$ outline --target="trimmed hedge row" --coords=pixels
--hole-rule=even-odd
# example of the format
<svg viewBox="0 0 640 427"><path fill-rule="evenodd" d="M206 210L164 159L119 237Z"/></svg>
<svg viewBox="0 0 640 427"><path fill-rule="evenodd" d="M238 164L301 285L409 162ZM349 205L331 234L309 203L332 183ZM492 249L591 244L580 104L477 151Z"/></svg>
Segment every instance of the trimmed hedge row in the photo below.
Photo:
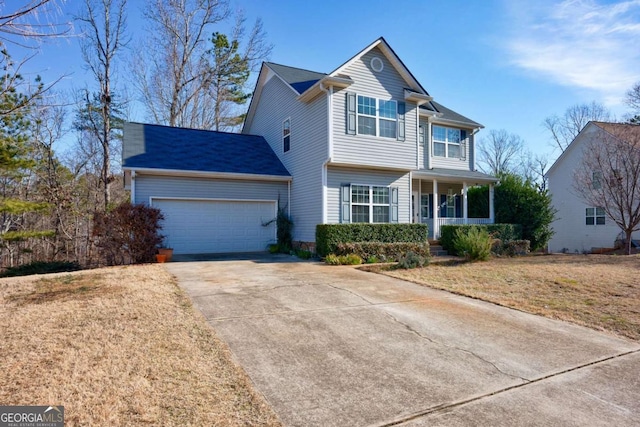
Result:
<svg viewBox="0 0 640 427"><path fill-rule="evenodd" d="M518 240L522 240L522 226L518 224L485 224L481 225L443 225L440 229L440 245L449 253L453 255L457 255L454 243L457 229L462 229L465 233L472 228L481 228L486 229L489 234L495 239L499 239L504 242Z"/></svg>
<svg viewBox="0 0 640 427"><path fill-rule="evenodd" d="M335 255L341 255L356 254L364 260L374 257L383 262L397 262L410 251L424 258L430 258L429 244L426 242L419 243L401 242L390 243L372 242L355 242L351 243L339 243L336 247Z"/></svg>
<svg viewBox="0 0 640 427"><path fill-rule="evenodd" d="M392 243L399 242L422 243L427 242L428 236L428 228L426 224L378 224L357 223L353 224L319 224L316 228L316 251L319 256L323 257L336 251L336 247L340 243L369 242Z"/></svg>

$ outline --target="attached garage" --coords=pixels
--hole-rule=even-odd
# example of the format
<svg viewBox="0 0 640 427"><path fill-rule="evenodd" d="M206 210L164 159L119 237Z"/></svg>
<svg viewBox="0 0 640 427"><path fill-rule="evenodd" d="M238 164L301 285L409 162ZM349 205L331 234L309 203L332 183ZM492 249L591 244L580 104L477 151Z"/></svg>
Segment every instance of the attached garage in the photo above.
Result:
<svg viewBox="0 0 640 427"><path fill-rule="evenodd" d="M233 253L267 251L268 245L277 241L275 222L265 225L276 218L278 207L289 208L292 177L262 136L248 135L133 123L126 123L124 127L123 156L123 170L125 174L125 189L130 191L132 203L150 205L160 209L164 217L160 232L165 238L165 244L173 248L175 254Z"/></svg>
<svg viewBox="0 0 640 427"><path fill-rule="evenodd" d="M240 200L172 199L152 198L151 204L161 210L165 218L163 224L162 234L166 236L165 240L174 250L177 254L250 252L265 251L269 243L276 243L276 230L275 223L264 225L276 217L277 209L277 201L271 201Z"/></svg>

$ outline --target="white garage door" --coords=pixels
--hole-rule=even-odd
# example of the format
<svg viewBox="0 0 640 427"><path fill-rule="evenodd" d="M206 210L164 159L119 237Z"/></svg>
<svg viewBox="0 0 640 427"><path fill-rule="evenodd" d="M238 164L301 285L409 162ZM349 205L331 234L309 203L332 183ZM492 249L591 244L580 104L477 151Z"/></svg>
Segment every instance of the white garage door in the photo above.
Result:
<svg viewBox="0 0 640 427"><path fill-rule="evenodd" d="M267 245L275 242L276 234L275 222L266 227L263 224L275 218L276 214L276 202L236 201L186 200L158 199L152 199L152 205L160 209L164 216L161 233L166 236L165 242L174 249L175 254L222 253L263 251L267 249Z"/></svg>

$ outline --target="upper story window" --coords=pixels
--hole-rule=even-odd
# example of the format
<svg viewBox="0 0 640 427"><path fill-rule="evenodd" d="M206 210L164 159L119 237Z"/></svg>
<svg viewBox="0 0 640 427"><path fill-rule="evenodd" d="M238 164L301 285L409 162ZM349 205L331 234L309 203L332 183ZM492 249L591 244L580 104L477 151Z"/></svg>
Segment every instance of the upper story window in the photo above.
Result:
<svg viewBox="0 0 640 427"><path fill-rule="evenodd" d="M358 95L357 98L357 134L377 136L389 138L397 138L397 105L396 101L379 99Z"/></svg>
<svg viewBox="0 0 640 427"><path fill-rule="evenodd" d="M288 118L283 121L283 151L287 153L290 149L290 139L291 127L290 118Z"/></svg>
<svg viewBox="0 0 640 427"><path fill-rule="evenodd" d="M421 125L419 127L419 141L420 145L424 145L425 144L426 136L426 130L425 126Z"/></svg>
<svg viewBox="0 0 640 427"><path fill-rule="evenodd" d="M433 145L434 143L433 152L434 156L453 158L462 158L462 152L461 141L466 138L466 132L459 129L449 128L441 126L437 126L433 125Z"/></svg>
<svg viewBox="0 0 640 427"><path fill-rule="evenodd" d="M346 92L346 133L350 135L368 135L372 136L397 139L399 141L405 141L405 117L406 103L401 101L385 100L361 95L351 92Z"/></svg>
<svg viewBox="0 0 640 427"><path fill-rule="evenodd" d="M587 207L586 210L586 225L605 225L605 212L604 208L600 207Z"/></svg>

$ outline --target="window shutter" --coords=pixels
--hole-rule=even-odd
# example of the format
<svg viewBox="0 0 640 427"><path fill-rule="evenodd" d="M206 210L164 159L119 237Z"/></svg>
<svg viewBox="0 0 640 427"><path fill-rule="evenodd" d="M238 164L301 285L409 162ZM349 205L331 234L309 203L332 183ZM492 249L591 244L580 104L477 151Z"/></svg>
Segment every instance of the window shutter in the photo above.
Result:
<svg viewBox="0 0 640 427"><path fill-rule="evenodd" d="M398 204L398 187L392 187L390 188L391 192L391 223L398 223L399 221Z"/></svg>
<svg viewBox="0 0 640 427"><path fill-rule="evenodd" d="M466 158L467 137L467 133L465 130L461 130L460 154L460 159L465 160Z"/></svg>
<svg viewBox="0 0 640 427"><path fill-rule="evenodd" d="M351 209L350 205L350 201L351 191L350 192L351 184L341 184L341 196L340 194L341 201L341 223L351 223L350 217Z"/></svg>
<svg viewBox="0 0 640 427"><path fill-rule="evenodd" d="M462 200L461 195L455 195L455 217L457 218L461 218L463 217L462 212Z"/></svg>
<svg viewBox="0 0 640 427"><path fill-rule="evenodd" d="M429 207L429 211L428 218L433 218L433 199L433 195L432 193L428 195Z"/></svg>
<svg viewBox="0 0 640 427"><path fill-rule="evenodd" d="M346 122L346 134L353 135L357 134L356 133L356 94L352 92L346 92L346 115L347 113Z"/></svg>
<svg viewBox="0 0 640 427"><path fill-rule="evenodd" d="M397 141L405 141L405 111L406 107L405 102L397 102Z"/></svg>

